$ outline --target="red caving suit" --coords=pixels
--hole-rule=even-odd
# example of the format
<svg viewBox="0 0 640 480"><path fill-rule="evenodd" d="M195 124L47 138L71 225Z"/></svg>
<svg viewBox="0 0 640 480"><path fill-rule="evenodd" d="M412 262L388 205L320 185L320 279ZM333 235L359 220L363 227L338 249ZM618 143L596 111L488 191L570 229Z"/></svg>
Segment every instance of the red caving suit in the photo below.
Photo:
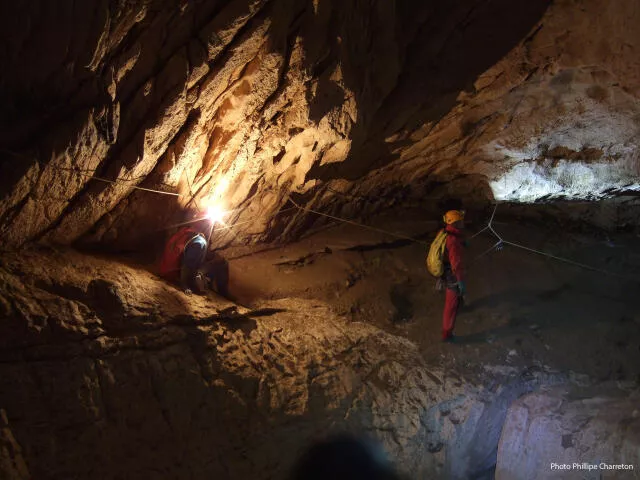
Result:
<svg viewBox="0 0 640 480"><path fill-rule="evenodd" d="M451 225L447 225L445 230L448 234L446 240L446 247L444 261L444 269L445 267L444 279L446 283L446 292L445 305L443 315L443 321L442 336L444 340L453 334L457 312L460 304L460 293L457 283L465 281L465 275L463 259L463 252L464 246L462 232Z"/></svg>

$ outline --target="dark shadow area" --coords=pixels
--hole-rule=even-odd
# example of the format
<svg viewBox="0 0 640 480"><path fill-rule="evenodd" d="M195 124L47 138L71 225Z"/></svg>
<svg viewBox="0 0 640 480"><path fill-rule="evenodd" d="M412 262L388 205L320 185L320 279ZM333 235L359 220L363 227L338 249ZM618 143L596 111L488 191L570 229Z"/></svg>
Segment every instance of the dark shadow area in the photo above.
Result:
<svg viewBox="0 0 640 480"><path fill-rule="evenodd" d="M138 306L133 313L127 302L127 296L122 286L115 282L104 278L93 278L84 288L71 280L61 280L57 283L49 279L36 278L32 282L33 286L47 293L82 304L95 313L100 320L105 334L114 337L123 338L135 335L157 332L172 326L197 330L199 326L222 323L231 331L241 330L246 337L257 327L256 319L267 317L287 311L281 308L257 308L241 313L236 304L220 310L213 316L199 317L192 314L175 315L168 319L159 317L157 307L152 305L146 307ZM176 288L165 288L163 292L166 303L177 307L177 311L190 311L188 298ZM20 263L13 262L6 265L8 272L21 277L29 274L20 270ZM53 343L72 340L75 336L65 333L52 339L44 335L41 340ZM94 257L102 261L118 263L120 259L103 255ZM51 250L52 255L63 256L66 250L58 251L44 247L39 250L44 253ZM168 282L158 279L167 285L175 286L172 282Z"/></svg>
<svg viewBox="0 0 640 480"><path fill-rule="evenodd" d="M330 80L327 76L324 76L319 79L318 88L316 95L312 97L309 97L311 92L307 91L308 99L310 103L309 117L313 122L318 122L334 108L339 105L342 105L345 100L344 90L334 82Z"/></svg>
<svg viewBox="0 0 640 480"><path fill-rule="evenodd" d="M466 345L487 343L488 339L493 338L499 338L505 336L513 336L515 332L512 325L508 324L503 326L484 331L466 335L456 335L455 340L455 344Z"/></svg>
<svg viewBox="0 0 640 480"><path fill-rule="evenodd" d="M458 198L445 197L441 199L437 202L438 208L441 212L443 214L450 210L459 210L464 209L464 206L462 200Z"/></svg>
<svg viewBox="0 0 640 480"><path fill-rule="evenodd" d="M404 285L394 285L390 290L390 296L391 302L395 309L392 319L393 324L401 323L405 323L411 320L414 314L414 307L409 295L408 288Z"/></svg>
<svg viewBox="0 0 640 480"><path fill-rule="evenodd" d="M252 310L244 315L251 318L255 318L271 316L278 313L286 312L286 309L274 308L259 308L261 309Z"/></svg>
<svg viewBox="0 0 640 480"><path fill-rule="evenodd" d="M178 325L191 335L192 338L198 338L204 333L198 326L209 325L216 323L223 323L226 329L232 332L241 331L246 339L257 328L257 324L255 320L248 315L239 313L235 307L230 308L220 311L218 315L199 319L189 316L185 316L176 320ZM207 343L206 337L201 342Z"/></svg>
<svg viewBox="0 0 640 480"><path fill-rule="evenodd" d="M12 192L30 165L38 161L42 167L68 149L69 156L76 155L73 168L62 167L54 189L63 190L66 183L82 186L78 192L69 191L63 213L56 214L52 223L33 235L36 240L57 226L67 214L87 216L86 211L96 209L93 201L111 188L110 183L89 179L86 175L95 175L113 181L138 163L144 152L146 130L157 124L169 107L183 94L189 62L204 62L206 58L187 58L186 48L197 36L199 31L221 11L226 2L192 2L180 11L177 5L169 5L157 0L96 6L66 1L54 4L38 0L22 4L3 3L0 9L0 35L7 47L0 52L6 75L0 79L0 102L4 107L0 115L0 184L2 191ZM95 227L89 234L89 243L96 240L90 236L117 226L119 236L125 231L123 247L145 248L145 238L140 239L141 223L161 225L175 212L175 197L165 198L145 191L145 199L136 191L112 209L105 206L104 218L91 222ZM129 179L129 183L162 190L161 178L166 164L160 161L145 179ZM0 225L9 225L24 205L19 203L0 220ZM130 57L135 59L126 75L116 79L114 74ZM108 236L99 240L103 249L115 250L113 239ZM125 207L134 212L127 224L118 224ZM184 127L193 125L199 112L192 112ZM82 146L87 147L76 152L68 146ZM41 196L44 201L52 200L45 194ZM159 222L157 211L164 214ZM98 166L89 169L90 162ZM96 135L90 130L94 124Z"/></svg>
<svg viewBox="0 0 640 480"><path fill-rule="evenodd" d="M333 436L315 443L308 448L297 461L289 478L291 480L325 480L329 479L342 480L397 480L401 478L387 459L382 447L368 438L357 437L350 434L342 434Z"/></svg>
<svg viewBox="0 0 640 480"><path fill-rule="evenodd" d="M394 241L375 243L377 244L365 245L358 245L344 249L347 251L364 252L376 250L380 250L395 249L405 247L414 243L412 240L399 239ZM419 236L422 238L428 236L424 234Z"/></svg>
<svg viewBox="0 0 640 480"><path fill-rule="evenodd" d="M172 326L177 326L195 335L201 331L197 327L213 325L220 322L230 331L234 332L238 330L242 331L246 338L258 327L255 318L267 317L287 310L272 308L251 310L245 313L240 313L235 305L221 310L215 315L199 318L191 314L177 315L173 317L168 321L161 323L156 323L154 318L150 317L148 322L131 325L130 320L137 317L124 317L120 329L105 324L107 332L110 336L123 337L162 330ZM186 305L189 301L176 293L175 299Z"/></svg>
<svg viewBox="0 0 640 480"><path fill-rule="evenodd" d="M0 2L0 41L5 48L0 50L0 61L3 66L3 74L0 80L0 103L3 107L0 113L0 148L12 150L32 149L36 139L54 129L65 129L63 123L70 123L79 111L105 104L106 89L104 83L95 72L88 68L96 48L109 11L83 4L69 5L33 1L24 3ZM43 160L48 160L48 156L43 154Z"/></svg>
<svg viewBox="0 0 640 480"><path fill-rule="evenodd" d="M540 293L536 293L525 291L508 291L482 297L464 306L464 311L470 313L483 308L493 308L502 305L515 303L519 307L527 307L535 305L541 302L555 300L561 295L571 290L571 286L566 283L559 287L546 290Z"/></svg>
<svg viewBox="0 0 640 480"><path fill-rule="evenodd" d="M533 333L550 328L559 328L575 324L580 317L578 308L581 301L579 297L562 300L561 296L568 293L572 293L573 289L570 284L565 283L558 287L539 292L524 290L511 290L488 296L475 300L461 309L459 314L466 315L476 315L484 309L493 310L500 307L510 307L511 313L508 318L508 322L499 326L467 335L456 336L456 343L463 344L469 344L486 343L490 338L495 340L505 337L511 337L519 335L525 329L532 329ZM533 316L529 312L529 308L538 313ZM589 327L581 321L581 328ZM546 307L548 311L541 310ZM572 313L575 308L576 312Z"/></svg>
<svg viewBox="0 0 640 480"><path fill-rule="evenodd" d="M321 258L332 253L332 251L329 247L325 247L323 250L315 252L310 253L301 257L295 259L274 263L274 265L282 267L286 266L293 267L302 267L308 265L313 264L316 260Z"/></svg>
<svg viewBox="0 0 640 480"><path fill-rule="evenodd" d="M362 48L357 39L345 32L340 32L348 39L357 43L343 48L337 43L339 36L335 35L330 46L343 68L344 81L347 88L355 93L359 113L350 136L353 142L349 157L344 162L313 167L306 179L328 180L338 178L355 180L374 169L390 163L398 155L391 152L399 147L414 143L407 138L410 133L428 122L438 123L457 103L458 94L463 91L472 91L474 82L478 76L501 59L529 34L546 10L551 1L504 0L486 1L467 0L462 2L429 2L414 11L398 12L397 31L415 30L415 18L426 17L408 46L401 74L392 92L386 96L382 105L373 112L366 110L377 105L363 86L363 75L367 74L349 66L356 64L354 52ZM331 98L332 85L320 85L317 97ZM384 139L398 131L406 138L388 144ZM329 25L339 25L339 13L333 12ZM309 57L313 62L314 56L312 51ZM412 112L407 121L406 112Z"/></svg>

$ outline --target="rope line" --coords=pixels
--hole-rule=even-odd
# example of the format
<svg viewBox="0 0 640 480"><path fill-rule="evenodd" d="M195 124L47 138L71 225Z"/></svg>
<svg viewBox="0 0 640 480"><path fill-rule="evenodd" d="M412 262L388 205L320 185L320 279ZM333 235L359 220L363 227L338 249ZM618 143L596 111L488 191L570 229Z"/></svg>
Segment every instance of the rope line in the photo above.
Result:
<svg viewBox="0 0 640 480"><path fill-rule="evenodd" d="M624 275L612 272L586 264L562 257L506 240L492 227L498 206L497 202L488 223L488 224L469 238L472 239L488 230L498 239L496 243L473 259L472 263L504 245L508 245L549 258L588 270L640 283L640 280ZM399 234L328 214L301 206L289 196L288 198L294 206L276 213L274 217L281 214L294 209L294 208L345 223L394 237L407 240L422 245L429 245L428 243L408 236ZM66 169L62 167L53 167L54 169L70 171L97 181L114 184L135 181L135 179L121 179L111 180L96 176L73 169ZM160 194L180 197L182 194L136 186L131 186L131 188L143 191ZM253 222L254 219L218 228L217 230L228 230L240 225ZM173 225L166 228L168 229L200 221L207 217L204 217ZM26 156L1 148L0 151L19 158ZM347 194L327 188L332 193L355 198L361 197ZM188 178L191 200L197 202ZM209 235L209 239L213 231L213 223Z"/></svg>
<svg viewBox="0 0 640 480"><path fill-rule="evenodd" d="M78 167L74 168L70 168L59 166L50 165L46 164L43 168L50 168L54 170L77 173L81 175L90 177L94 175L94 170L88 168L84 169ZM126 179L122 178L118 178L114 181L125 182L136 182L144 180L146 178L145 174L135 178ZM108 181L113 181L112 179Z"/></svg>
<svg viewBox="0 0 640 480"><path fill-rule="evenodd" d="M503 243L509 245L534 253L544 256L569 264L580 267L585 269L604 274L608 275L638 282L640 280L624 275L608 271L602 269L568 259L551 254L541 251L536 250L516 243L508 241L504 241Z"/></svg>
<svg viewBox="0 0 640 480"><path fill-rule="evenodd" d="M503 239L495 230L492 225L498 205L496 203L494 210L488 223L485 227L474 235L473 238L485 231L489 230L498 240L493 246L473 259L471 263L475 263L478 259L489 253L495 249L499 249L503 245L507 245L562 262L588 270L619 278L636 282L640 282L640 280L629 276L605 270L586 264L552 254Z"/></svg>
<svg viewBox="0 0 640 480"><path fill-rule="evenodd" d="M207 216L193 219L188 221L170 225L166 227L157 231L162 231L202 221L207 219ZM216 228L215 231L228 230L244 224L255 222L255 219L239 222L221 227ZM272 218L274 218L279 215L296 209L296 207L289 207L274 214ZM227 213L234 211L241 210L238 208L233 210L225 211Z"/></svg>
<svg viewBox="0 0 640 480"><path fill-rule="evenodd" d="M470 237L470 239L472 239L476 237L488 229L488 226L486 226L481 230L477 232L477 233Z"/></svg>
<svg viewBox="0 0 640 480"><path fill-rule="evenodd" d="M499 247L502 242L500 239L499 241L495 243L495 244L485 251L476 257L471 263L473 263L480 258L489 253L496 248Z"/></svg>
<svg viewBox="0 0 640 480"><path fill-rule="evenodd" d="M193 192L192 185L189 179L188 172L185 171L187 167L184 167L182 173L186 174L185 175L185 177L189 188L189 192L191 196L191 197L188 203L187 204L187 208L191 202L195 202L196 206L199 210L201 210L200 206Z"/></svg>
<svg viewBox="0 0 640 480"><path fill-rule="evenodd" d="M112 180L92 175L76 169L60 167L56 166L48 166L54 170L67 171L72 172L85 177L107 183L115 184L127 182L133 182L138 181L135 179L125 179L117 178L116 180ZM178 193L168 192L160 190L141 187L135 185L131 186L131 188L144 191L161 194L173 196L183 196Z"/></svg>
<svg viewBox="0 0 640 480"><path fill-rule="evenodd" d="M376 195L350 194L344 192L340 192L334 189L329 186L325 186L325 191L347 198L351 199L355 199L371 201L372 198L377 197ZM440 197L424 196L419 198L421 200L439 200L442 198Z"/></svg>
<svg viewBox="0 0 640 480"><path fill-rule="evenodd" d="M131 188L144 191L161 194L173 196L182 196L178 193L169 192L142 187L136 186L131 186ZM125 179L119 179L115 181L94 176L77 172L81 175L88 177L92 179L108 183L117 184L120 182L130 181Z"/></svg>
<svg viewBox="0 0 640 480"><path fill-rule="evenodd" d="M430 244L426 242L407 236L388 231L349 220L310 209L299 205L289 196L289 199L294 206L300 210L312 213L332 219L345 223L349 224L374 231L380 233L386 234L394 237L411 241L418 244L425 245L429 246Z"/></svg>
<svg viewBox="0 0 640 480"><path fill-rule="evenodd" d="M202 217L200 218L196 218L188 221L170 225L159 230L157 231L162 231L171 229L186 225L193 223L199 222L206 219L208 217Z"/></svg>
<svg viewBox="0 0 640 480"><path fill-rule="evenodd" d="M238 222L234 224L222 227L217 228L216 231L222 230L226 230L234 228L239 225L241 225L255 222L255 218L251 220L243 221L242 222ZM272 218L274 218L279 215L295 209L295 207L291 207L280 211L275 214ZM236 209L234 210L238 210L240 209Z"/></svg>
<svg viewBox="0 0 640 480"><path fill-rule="evenodd" d="M498 205L496 204L488 223L484 228L470 238L473 238L488 230L499 240L496 243L476 257L471 263L473 263L482 257L494 250L499 249L504 245L508 245L533 253L575 266L592 271L636 282L640 282L640 280L624 275L605 270L586 264L538 250L513 242L504 239L493 227L493 223L497 210ZM298 204L289 196L289 199L294 206L300 210L316 214L335 220L399 238L405 239L423 245L430 245L427 243L414 238L366 225L346 219L320 212L309 208L303 207Z"/></svg>

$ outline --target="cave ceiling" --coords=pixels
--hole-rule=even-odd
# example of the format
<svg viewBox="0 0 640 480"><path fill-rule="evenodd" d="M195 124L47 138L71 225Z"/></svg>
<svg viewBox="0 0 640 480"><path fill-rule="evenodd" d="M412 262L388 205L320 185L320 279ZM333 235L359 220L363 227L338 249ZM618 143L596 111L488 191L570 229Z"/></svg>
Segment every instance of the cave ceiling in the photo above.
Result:
<svg viewBox="0 0 640 480"><path fill-rule="evenodd" d="M640 189L638 147L640 124L640 4L635 0L533 0L393 1L272 0L190 1L129 0L88 2L33 0L3 3L1 21L3 75L0 79L0 229L5 245L18 246L30 241L105 244L134 248L149 234L178 221L185 210L200 210L213 203L224 206L235 229L222 232L220 241L267 241L301 232L306 213L291 208L290 198L309 207L353 217L353 198L367 199L358 211L381 209L390 196L426 197L445 190L471 201L533 202L543 198L595 199Z"/></svg>

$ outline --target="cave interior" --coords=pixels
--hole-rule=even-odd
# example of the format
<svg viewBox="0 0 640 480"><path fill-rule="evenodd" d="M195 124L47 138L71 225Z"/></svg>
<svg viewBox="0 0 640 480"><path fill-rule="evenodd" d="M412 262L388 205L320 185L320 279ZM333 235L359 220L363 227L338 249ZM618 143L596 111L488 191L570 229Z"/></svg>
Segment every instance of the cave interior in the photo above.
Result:
<svg viewBox="0 0 640 480"><path fill-rule="evenodd" d="M470 479L640 478L640 145L640 2L633 0L461 0L457 2L394 0L176 0L98 0L94 2L31 0L0 5L0 297L0 479L114 479L439 478ZM448 210L465 210L465 294L455 322L455 342L441 342L444 296L425 267L427 252ZM229 287L196 294L161 276L160 261L169 238L187 224L205 232L208 253L223 261Z"/></svg>

